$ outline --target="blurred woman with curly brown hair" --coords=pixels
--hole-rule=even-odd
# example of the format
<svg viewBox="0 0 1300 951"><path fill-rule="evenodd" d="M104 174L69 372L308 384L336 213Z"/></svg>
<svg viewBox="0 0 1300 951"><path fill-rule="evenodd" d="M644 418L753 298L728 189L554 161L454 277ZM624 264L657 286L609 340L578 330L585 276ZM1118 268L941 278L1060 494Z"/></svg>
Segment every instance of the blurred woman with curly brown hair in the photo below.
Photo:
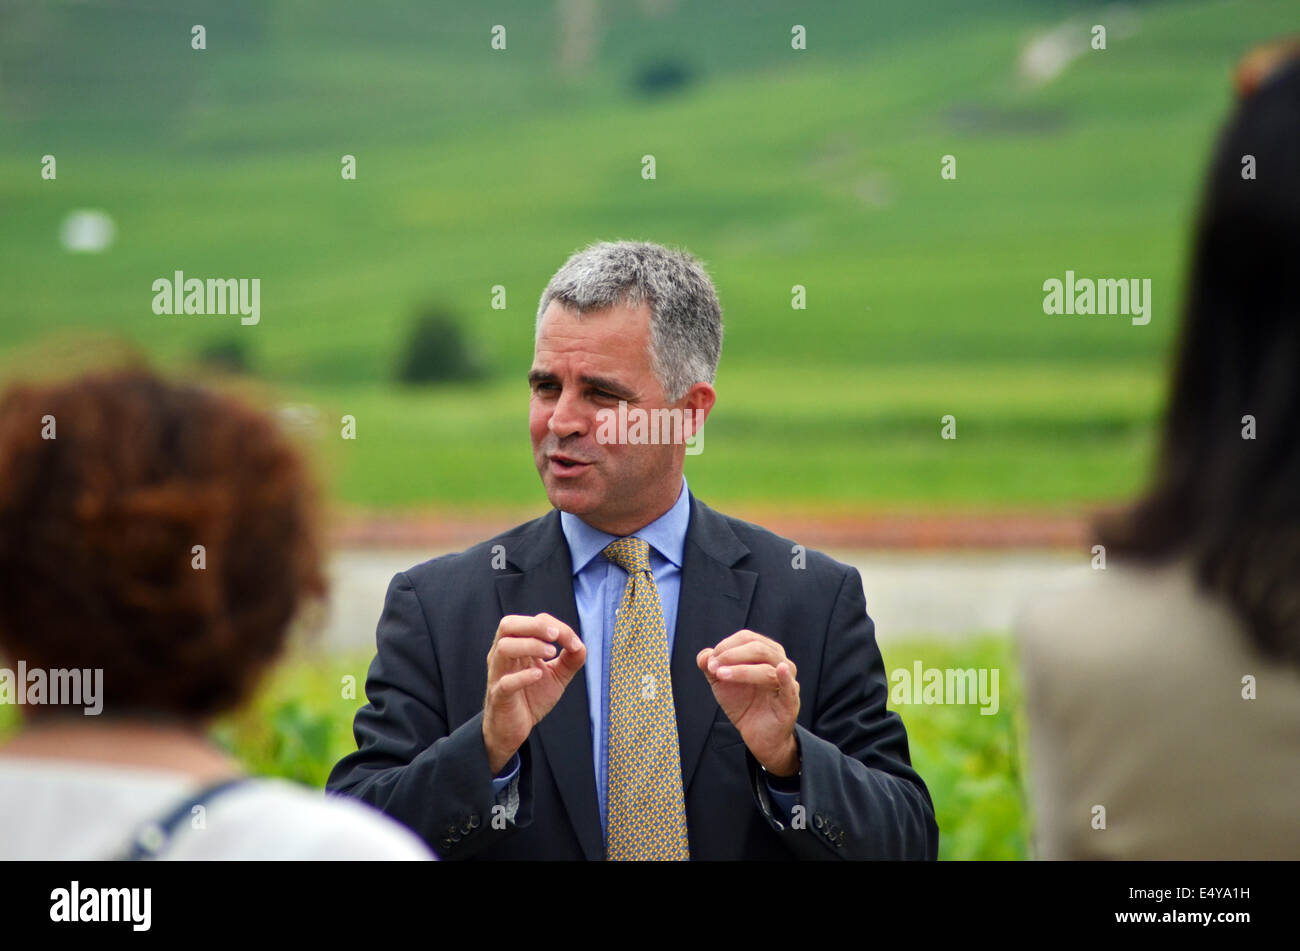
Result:
<svg viewBox="0 0 1300 951"><path fill-rule="evenodd" d="M270 419L232 399L192 386L171 384L145 371L121 371L60 384L15 386L0 401L0 656L0 701L23 703L21 730L0 748L0 858L429 858L427 849L414 834L374 810L278 780L241 778L239 766L206 738L212 717L239 706L280 653L291 622L305 603L324 594L312 487L300 457Z"/></svg>

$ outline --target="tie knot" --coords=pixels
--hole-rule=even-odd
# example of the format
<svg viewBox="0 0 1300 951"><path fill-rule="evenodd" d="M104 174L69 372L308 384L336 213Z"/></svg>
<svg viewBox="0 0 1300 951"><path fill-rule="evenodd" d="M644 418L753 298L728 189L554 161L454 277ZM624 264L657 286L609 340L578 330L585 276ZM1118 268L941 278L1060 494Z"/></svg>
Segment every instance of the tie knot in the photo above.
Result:
<svg viewBox="0 0 1300 951"><path fill-rule="evenodd" d="M632 536L617 539L611 543L603 550L603 554L610 560L621 567L630 574L650 570L649 555L649 545L645 540Z"/></svg>

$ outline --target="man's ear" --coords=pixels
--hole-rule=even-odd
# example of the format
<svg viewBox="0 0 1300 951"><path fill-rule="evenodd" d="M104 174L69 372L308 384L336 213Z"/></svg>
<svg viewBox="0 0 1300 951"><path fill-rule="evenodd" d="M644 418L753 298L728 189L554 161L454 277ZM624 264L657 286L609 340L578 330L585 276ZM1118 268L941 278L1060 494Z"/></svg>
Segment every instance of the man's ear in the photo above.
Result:
<svg viewBox="0 0 1300 951"><path fill-rule="evenodd" d="M682 409L686 411L683 418L684 433L687 438L695 435L698 428L703 426L716 401L716 392L710 383L701 381L694 384L683 397Z"/></svg>

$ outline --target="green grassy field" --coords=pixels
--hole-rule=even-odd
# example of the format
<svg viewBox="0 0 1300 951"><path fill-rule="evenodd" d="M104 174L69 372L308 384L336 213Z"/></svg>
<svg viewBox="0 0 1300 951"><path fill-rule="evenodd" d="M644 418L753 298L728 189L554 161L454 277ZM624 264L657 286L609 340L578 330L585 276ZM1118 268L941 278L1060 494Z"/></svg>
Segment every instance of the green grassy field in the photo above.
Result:
<svg viewBox="0 0 1300 951"><path fill-rule="evenodd" d="M1023 714L1017 668L1011 643L1003 636L990 635L955 644L950 641L913 641L896 643L883 650L886 670L910 669L917 659L926 667L999 669L1000 709L996 715L982 715L975 705L892 705L907 726L911 761L926 783L935 804L942 859L1019 859L1028 857L1031 821L1022 778ZM364 702L365 675L371 656L368 652L330 657L304 653L277 669L248 706L215 724L211 735L254 773L283 777L322 789L334 762L357 747L350 731L354 713ZM0 705L0 740L15 727L17 707ZM354 678L352 691L345 690L347 677Z"/></svg>
<svg viewBox="0 0 1300 951"><path fill-rule="evenodd" d="M0 143L0 362L6 375L60 368L66 341L116 339L143 350L165 367L191 375L196 352L215 341L239 339L273 398L313 402L331 419L355 414L359 439L343 444L334 425L320 434L318 455L338 500L374 507L510 504L542 498L526 441L526 384L536 302L548 276L573 249L599 238L633 237L688 247L709 265L727 320L717 408L688 477L712 503L1065 507L1126 495L1143 481L1178 311L1185 245L1207 150L1230 102L1228 70L1245 47L1295 26L1294 4L1272 0L1140 4L1133 34L1115 30L1105 51L1086 51L1055 81L1033 88L1018 81L1015 63L1026 40L1076 11L1084 22L1105 22L1104 7L1004 1L973 4L800 5L810 49L789 49L791 15L779 3L679 4L674 15L645 20L630 3L609 6L597 57L576 80L556 69L554 12L549 5L503 1L491 16L510 28L508 51L493 54L482 14L399 1L365 7L234 4L210 23L207 51L188 50L188 23L200 22L184 3L160 21L54 3L47 19L68 18L59 42L37 57L15 23L0 43L6 132ZM404 389L391 382L412 314L426 300L452 306L493 372L484 384ZM233 318L154 316L150 282L180 268L190 275L260 277L262 322L243 328ZM1153 320L1143 328L1124 319L1044 316L1041 283L1070 269L1081 275L1152 278ZM65 254L56 237L64 214L82 207L104 208L117 222L118 240L105 254ZM636 70L667 57L690 68L696 79L677 94L645 99L629 90ZM40 156L57 155L58 180L40 180ZM940 415L957 417L958 440L940 441ZM357 155L358 180L340 179L342 154ZM957 157L957 180L939 178L942 155ZM793 284L807 287L807 310L790 309ZM642 155L656 156L657 180L641 179ZM507 309L490 308L492 286L506 287Z"/></svg>

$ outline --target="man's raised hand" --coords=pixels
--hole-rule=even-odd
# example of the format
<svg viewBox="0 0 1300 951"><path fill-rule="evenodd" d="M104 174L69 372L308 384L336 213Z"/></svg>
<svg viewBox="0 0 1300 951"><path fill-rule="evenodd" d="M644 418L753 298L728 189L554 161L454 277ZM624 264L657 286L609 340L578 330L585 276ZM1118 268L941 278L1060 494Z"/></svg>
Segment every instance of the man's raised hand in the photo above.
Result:
<svg viewBox="0 0 1300 951"><path fill-rule="evenodd" d="M502 618L487 657L487 687L484 704L483 735L492 774L496 775L526 740L532 729L556 704L570 681L585 661L586 647L569 626L548 614L542 613L534 616L510 615Z"/></svg>
<svg viewBox="0 0 1300 951"><path fill-rule="evenodd" d="M795 727L800 705L796 666L778 642L750 630L741 630L724 639L716 647L703 649L697 656L697 665L708 680L717 701L760 764L775 775L792 775L799 771L800 759Z"/></svg>

